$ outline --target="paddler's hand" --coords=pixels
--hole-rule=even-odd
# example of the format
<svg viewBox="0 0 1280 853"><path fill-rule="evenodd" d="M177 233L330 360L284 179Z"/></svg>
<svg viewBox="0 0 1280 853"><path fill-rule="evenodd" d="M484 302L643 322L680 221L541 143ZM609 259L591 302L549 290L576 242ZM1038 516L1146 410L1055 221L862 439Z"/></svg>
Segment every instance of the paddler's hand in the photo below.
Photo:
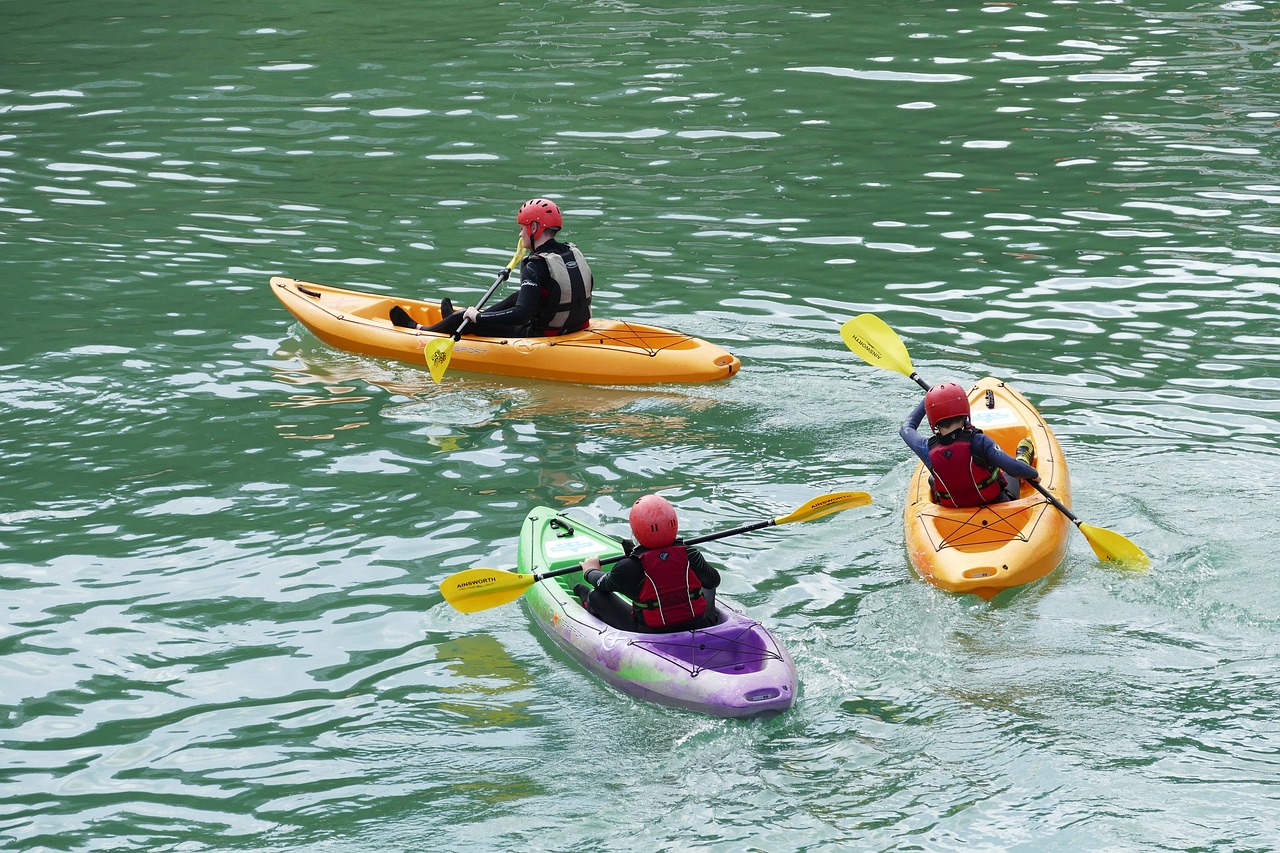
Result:
<svg viewBox="0 0 1280 853"><path fill-rule="evenodd" d="M585 581L593 587L598 584L599 578L603 576L600 561L598 557L593 556L587 558L582 561L582 570ZM591 576L594 571L596 576L594 580Z"/></svg>
<svg viewBox="0 0 1280 853"><path fill-rule="evenodd" d="M463 313L465 318L468 323L475 323L477 320L480 312L476 307L472 306L465 309Z"/></svg>

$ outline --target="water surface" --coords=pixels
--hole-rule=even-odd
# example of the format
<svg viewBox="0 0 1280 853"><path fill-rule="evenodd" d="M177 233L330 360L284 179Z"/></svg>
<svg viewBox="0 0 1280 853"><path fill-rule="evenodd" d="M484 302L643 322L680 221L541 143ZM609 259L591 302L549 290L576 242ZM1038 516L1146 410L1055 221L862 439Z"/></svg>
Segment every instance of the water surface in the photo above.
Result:
<svg viewBox="0 0 1280 853"><path fill-rule="evenodd" d="M1280 477L1276 440L1280 307L1272 8L1260 3L840 4L500 3L172 7L9 2L0 94L0 227L8 308L0 350L0 579L7 616L0 631L0 836L11 850L635 850L1268 849L1274 841L1280 588L1267 570L1280 528L1265 485ZM566 506L621 533L631 501L659 488L675 502L690 536L782 515L825 491L868 490L874 506L708 545L730 594L780 636L801 672L797 706L774 719L727 722L640 704L589 678L535 632L519 604L463 616L440 599L439 580L470 565L513 568L519 523L534 505ZM597 274L596 314L658 323L718 342L743 358L742 374L718 385L607 389L453 373L437 387L423 369L336 352L312 338L269 294L271 274L409 295L478 299L513 249L515 209L533 195L555 197ZM909 569L900 512L911 465L895 430L919 395L907 378L862 364L839 340L840 322L872 310L902 334L918 372L930 382L997 375L1017 385L1049 418L1070 463L1078 515L1137 541L1154 562L1145 576L1102 567L1079 534L1054 575L986 604L934 590Z"/></svg>

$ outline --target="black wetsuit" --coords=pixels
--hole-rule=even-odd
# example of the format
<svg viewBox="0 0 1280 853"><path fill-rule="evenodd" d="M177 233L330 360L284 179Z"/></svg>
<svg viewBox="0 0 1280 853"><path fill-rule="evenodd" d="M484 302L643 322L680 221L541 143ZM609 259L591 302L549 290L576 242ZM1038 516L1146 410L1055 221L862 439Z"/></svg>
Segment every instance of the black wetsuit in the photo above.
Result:
<svg viewBox="0 0 1280 853"><path fill-rule="evenodd" d="M590 297L593 283L589 266L579 263L571 245L552 239L544 243L521 263L521 281L519 289L492 307L481 311L476 321L467 324L464 334L488 337L538 337L576 331L586 326L591 318ZM563 260L570 290L569 299L562 298L563 289L550 270L548 260L539 254L555 253ZM459 311L429 327L428 331L454 333L463 320L463 312ZM566 311L562 325L556 326L557 315Z"/></svg>

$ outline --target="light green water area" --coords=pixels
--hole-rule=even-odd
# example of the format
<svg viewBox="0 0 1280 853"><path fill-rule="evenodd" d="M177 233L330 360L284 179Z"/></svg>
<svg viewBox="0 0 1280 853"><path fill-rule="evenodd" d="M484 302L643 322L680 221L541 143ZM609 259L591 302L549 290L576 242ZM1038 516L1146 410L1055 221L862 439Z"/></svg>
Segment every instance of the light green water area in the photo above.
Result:
<svg viewBox="0 0 1280 853"><path fill-rule="evenodd" d="M1246 0L835 3L544 2L175 3L4 0L0 73L0 424L0 849L15 851L423 851L1268 850L1280 836L1280 589L1274 553L1280 534L1280 215L1278 6ZM801 679L796 705L770 719L726 720L640 703L586 674L535 629L521 603L463 615L442 600L438 583L470 565L514 569L520 521L534 505L564 506L621 534L631 502L655 489L671 498L690 537L781 515L828 491L867 490L874 505L705 545L730 595L790 649ZM653 323L716 342L742 358L741 374L713 384L601 387L450 372L438 387L421 366L343 353L316 340L270 293L271 275L470 304L511 254L520 202L553 197L596 273L595 315ZM1108 568L1074 527L1065 561L1049 577L987 601L940 591L914 573L904 548L902 511L913 462L896 431L921 394L906 377L867 365L842 344L839 324L866 311L891 324L928 381L1006 378L1039 407L1063 444L1080 519L1133 539L1153 562L1145 575Z"/></svg>

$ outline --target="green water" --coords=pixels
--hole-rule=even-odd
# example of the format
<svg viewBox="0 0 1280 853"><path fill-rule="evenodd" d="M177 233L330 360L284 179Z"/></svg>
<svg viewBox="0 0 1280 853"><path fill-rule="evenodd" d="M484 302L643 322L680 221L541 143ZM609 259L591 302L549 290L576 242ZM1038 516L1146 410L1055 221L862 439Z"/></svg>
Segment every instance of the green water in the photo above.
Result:
<svg viewBox="0 0 1280 853"><path fill-rule="evenodd" d="M1275 6L1259 2L891 4L493 3L102 4L6 0L0 59L0 224L6 309L0 355L0 849L19 851L429 851L1262 850L1275 847L1280 716L1275 565L1280 315ZM690 536L784 514L825 491L868 490L874 506L708 545L729 594L774 631L796 660L802 688L794 709L770 720L720 721L638 703L591 679L535 632L519 604L463 616L441 600L438 582L467 566L513 567L519 523L533 505L569 506L621 533L633 499L666 488ZM716 385L608 389L453 373L437 388L424 370L330 350L294 322L267 289L269 276L474 301L512 251L516 207L532 195L555 197L597 275L596 315L649 321L718 342L742 358L742 374ZM1041 408L1064 445L1080 518L1134 539L1154 562L1145 576L1103 568L1075 530L1065 563L1048 578L988 603L939 592L912 574L902 543L901 507L911 464L895 430L919 395L907 378L866 366L841 344L840 322L873 310L900 332L926 380L1006 377Z"/></svg>

